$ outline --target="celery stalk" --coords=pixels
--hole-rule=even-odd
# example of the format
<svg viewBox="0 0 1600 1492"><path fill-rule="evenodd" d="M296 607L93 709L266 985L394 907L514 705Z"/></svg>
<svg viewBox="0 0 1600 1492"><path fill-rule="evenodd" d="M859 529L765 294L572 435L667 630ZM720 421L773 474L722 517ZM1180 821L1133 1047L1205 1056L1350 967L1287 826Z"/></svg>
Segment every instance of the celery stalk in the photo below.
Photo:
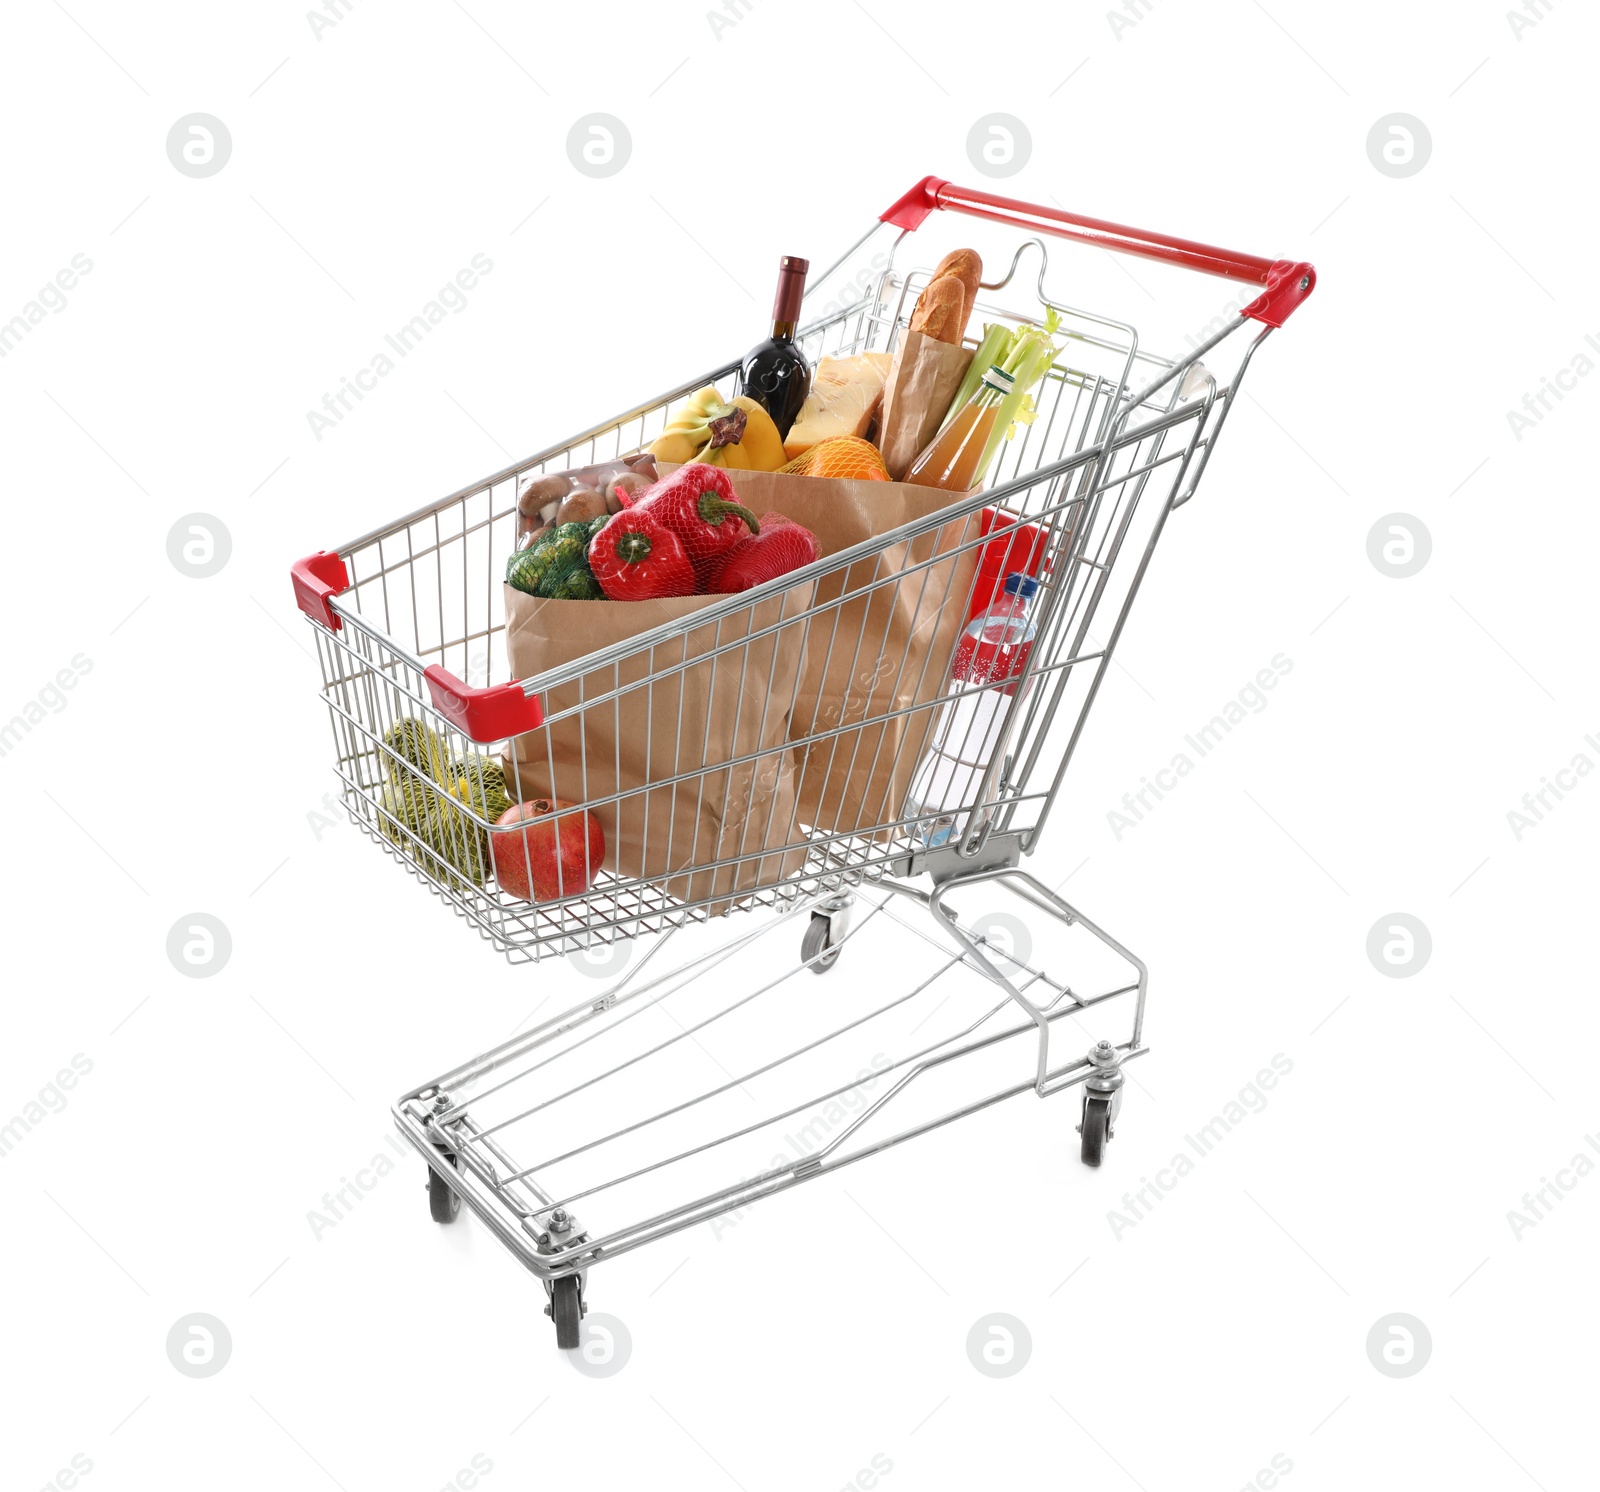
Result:
<svg viewBox="0 0 1600 1492"><path fill-rule="evenodd" d="M1030 391L1048 372L1058 350L1051 339L1060 325L1059 313L1051 307L1042 326L1025 325L1018 328L999 367L1013 378L1011 391L999 399L997 415L974 473L974 486L983 481L1002 441L1008 438L1015 423L1030 423L1033 416Z"/></svg>
<svg viewBox="0 0 1600 1492"><path fill-rule="evenodd" d="M991 365L1000 361L1013 342L1014 333L1002 324L990 323L985 325L984 334L961 383L939 426L940 431L962 410L977 391L982 375Z"/></svg>

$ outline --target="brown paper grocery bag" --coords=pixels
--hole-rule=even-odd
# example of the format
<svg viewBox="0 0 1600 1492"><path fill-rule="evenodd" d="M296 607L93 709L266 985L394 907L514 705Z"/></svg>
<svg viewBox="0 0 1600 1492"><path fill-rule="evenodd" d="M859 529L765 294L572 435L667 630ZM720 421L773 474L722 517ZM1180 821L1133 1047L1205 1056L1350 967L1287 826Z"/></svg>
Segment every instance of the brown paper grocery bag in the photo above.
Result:
<svg viewBox="0 0 1600 1492"><path fill-rule="evenodd" d="M940 341L919 331L904 331L886 382L876 440L891 477L898 482L939 429L975 353L970 348Z"/></svg>
<svg viewBox="0 0 1600 1492"><path fill-rule="evenodd" d="M544 797L590 804L605 833L604 867L619 877L655 883L683 902L705 903L719 916L746 893L797 874L806 857L794 819L797 772L789 744L791 708L803 663L805 621L814 589L807 583L599 667L543 694L546 717L578 706L575 713L521 736L505 748L506 779L522 798ZM545 600L507 588L506 646L513 677L527 678L669 622L684 622L722 598L701 596L633 602ZM711 658L712 649L747 641Z"/></svg>
<svg viewBox="0 0 1600 1492"><path fill-rule="evenodd" d="M819 579L807 632L803 668L791 715L790 732L800 773L797 810L800 822L828 834L857 833L882 838L904 813L904 800L945 689L953 653L965 620L979 555L980 519L976 511ZM758 514L778 511L814 532L825 557L959 502L962 495L894 482L818 478L734 470L730 474L741 501Z"/></svg>

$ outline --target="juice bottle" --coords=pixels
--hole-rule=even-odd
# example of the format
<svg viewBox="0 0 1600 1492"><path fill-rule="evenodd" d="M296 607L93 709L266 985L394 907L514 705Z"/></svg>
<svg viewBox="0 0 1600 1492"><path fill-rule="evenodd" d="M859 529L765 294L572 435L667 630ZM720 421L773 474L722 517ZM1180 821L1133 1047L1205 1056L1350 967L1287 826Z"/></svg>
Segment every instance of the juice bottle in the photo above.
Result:
<svg viewBox="0 0 1600 1492"><path fill-rule="evenodd" d="M997 365L989 366L965 406L955 413L912 463L903 481L953 491L967 491L981 480L983 473L978 470L1004 400L1016 384L1013 375Z"/></svg>

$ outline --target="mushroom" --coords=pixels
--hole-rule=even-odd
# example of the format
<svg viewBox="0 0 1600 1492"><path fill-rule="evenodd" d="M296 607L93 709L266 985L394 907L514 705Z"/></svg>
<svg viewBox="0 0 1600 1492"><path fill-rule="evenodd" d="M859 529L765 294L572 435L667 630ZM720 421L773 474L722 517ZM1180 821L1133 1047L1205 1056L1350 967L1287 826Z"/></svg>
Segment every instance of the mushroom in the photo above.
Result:
<svg viewBox="0 0 1600 1492"><path fill-rule="evenodd" d="M564 473L537 477L523 490L518 499L518 511L525 516L539 515L549 522L544 510L549 509L552 514L571 489L570 479Z"/></svg>
<svg viewBox="0 0 1600 1492"><path fill-rule="evenodd" d="M628 470L615 475L606 485L605 496L607 511L614 513L632 505L652 483L638 472Z"/></svg>
<svg viewBox="0 0 1600 1492"><path fill-rule="evenodd" d="M607 500L602 493L591 488L583 487L570 493L561 503L553 522L557 524L572 522L589 522L608 513Z"/></svg>

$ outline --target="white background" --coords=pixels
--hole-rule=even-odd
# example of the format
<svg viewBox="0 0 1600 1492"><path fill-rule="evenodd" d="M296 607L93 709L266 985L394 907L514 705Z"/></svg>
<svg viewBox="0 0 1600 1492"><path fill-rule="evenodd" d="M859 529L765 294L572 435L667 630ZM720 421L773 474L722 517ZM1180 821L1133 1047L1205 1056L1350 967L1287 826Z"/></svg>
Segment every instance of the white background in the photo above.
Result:
<svg viewBox="0 0 1600 1492"><path fill-rule="evenodd" d="M718 33L701 5L522 7L505 0L359 0L319 37L297 4L15 0L5 7L3 319L82 253L94 267L0 362L8 554L0 720L22 712L78 654L92 666L3 759L6 1038L0 1051L0 1120L19 1114L80 1053L93 1069L5 1153L5 1482L39 1489L80 1455L89 1486L441 1488L483 1456L487 1483L830 1489L853 1484L950 1488L996 1483L1239 1489L1280 1456L1289 1488L1589 1486L1597 1178L1585 1177L1520 1237L1507 1215L1600 1133L1594 1083L1593 846L1600 782L1588 775L1518 840L1506 816L1600 734L1593 666L1593 378L1518 437L1506 415L1600 335L1592 258L1594 14L1567 0L1518 33L1502 0L1420 5L1155 0L1120 34L1099 6L754 1ZM567 964L505 967L355 834L313 820L335 779L289 561L340 542L737 353L760 335L779 253L829 260L922 173L988 185L966 156L971 124L997 110L1027 123L1032 157L1003 191L1320 267L1317 295L1263 351L1199 497L1172 520L1036 868L1149 961L1152 1043L1101 1171L1075 1161L1075 1098L1021 1099L758 1209L727 1234L701 1227L596 1272L593 1305L627 1322L634 1355L616 1377L584 1378L555 1351L538 1287L477 1227L434 1228L410 1159L319 1239L306 1214L384 1148L392 1096L589 987ZM1082 249L1082 297L1174 349L1236 292ZM1279 652L1295 665L1262 711L1120 839L1106 814ZM320 442L305 416L479 252L494 263L466 305ZM1106 1215L1280 1052L1294 1070L1150 1216L1119 1236ZM627 122L632 158L608 180L580 176L564 149L570 124L597 110ZM214 979L183 979L166 958L167 930L196 910L223 920L233 954ZM1027 1323L1033 1356L1015 1377L984 1378L966 1360L968 1328L997 1310ZM226 1323L233 1354L216 1377L185 1378L166 1359L168 1328L195 1311ZM1365 953L1369 929L1395 911L1422 919L1434 949L1413 978L1384 978ZM1395 111L1423 119L1433 140L1426 169L1395 180L1368 160L1368 130ZM1368 1330L1397 1311L1427 1324L1432 1356L1414 1377L1385 1377L1367 1359ZM210 580L177 572L165 536L193 511L223 519L233 555ZM204 180L168 163L168 129L194 111L226 122L232 157ZM1432 558L1407 580L1368 560L1368 530L1395 511L1422 520ZM893 964L868 953L829 974L873 988Z"/></svg>

